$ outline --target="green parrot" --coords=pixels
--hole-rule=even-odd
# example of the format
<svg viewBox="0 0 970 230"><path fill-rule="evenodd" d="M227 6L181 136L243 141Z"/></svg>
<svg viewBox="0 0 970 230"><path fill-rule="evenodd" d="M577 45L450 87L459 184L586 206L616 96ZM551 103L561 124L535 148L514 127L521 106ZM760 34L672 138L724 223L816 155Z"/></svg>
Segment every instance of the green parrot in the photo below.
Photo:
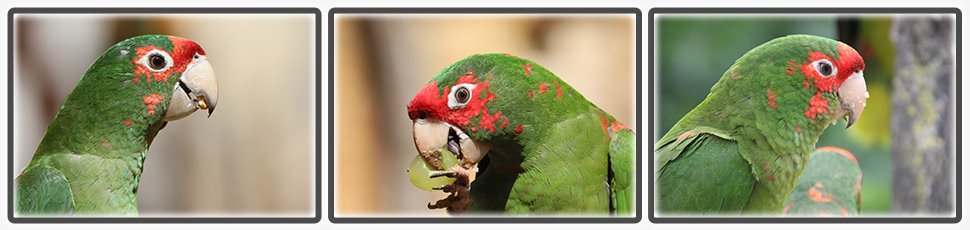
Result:
<svg viewBox="0 0 970 230"><path fill-rule="evenodd" d="M201 46L195 42L184 38L162 35L144 35L127 39L108 48L86 71L55 116L27 167L16 179L16 211L21 215L137 215L137 194L145 157L153 139L167 122L185 117L200 109L207 110L210 116L216 106L218 94L216 78Z"/></svg>
<svg viewBox="0 0 970 230"><path fill-rule="evenodd" d="M865 64L855 49L841 42L813 35L791 35L774 39L756 47L743 55L725 72L704 100L675 124L655 145L655 180L657 209L661 215L735 215L740 214L773 215L781 214L785 201L806 165L819 137L828 126L843 118L847 118L847 128L855 122L861 114L868 96L863 75Z"/></svg>
<svg viewBox="0 0 970 230"><path fill-rule="evenodd" d="M787 199L787 203L783 210L783 214L791 216L856 216L860 213L861 204L860 195L862 183L862 171L855 156L847 150L830 146L826 146L817 148L812 154L808 164L793 191Z"/></svg>
<svg viewBox="0 0 970 230"><path fill-rule="evenodd" d="M506 54L480 54L471 56L450 65L434 77L407 105L408 114L413 123L414 141L420 156L430 159L440 148L457 155L459 163L429 177L455 177L454 183L434 188L451 194L446 198L427 205L431 209L444 208L452 214L468 212L482 213L539 214L628 215L634 210L635 154L636 137L633 131L587 100L577 91L550 71L534 62Z"/></svg>

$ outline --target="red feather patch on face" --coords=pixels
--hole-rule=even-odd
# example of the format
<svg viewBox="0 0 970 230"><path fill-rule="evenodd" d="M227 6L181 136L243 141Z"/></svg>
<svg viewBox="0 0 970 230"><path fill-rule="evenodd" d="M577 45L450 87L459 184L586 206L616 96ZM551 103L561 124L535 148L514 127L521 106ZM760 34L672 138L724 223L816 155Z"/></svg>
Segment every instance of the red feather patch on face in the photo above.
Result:
<svg viewBox="0 0 970 230"><path fill-rule="evenodd" d="M856 50L840 41L837 48L840 59L836 60L821 52L808 52L809 56L806 61L801 67L801 71L806 80L802 86L808 88L808 81L811 80L818 91L809 101L810 106L805 112L805 116L811 119L816 119L818 113L828 113L828 101L820 95L824 92L832 93L836 91L847 78L855 72L864 70L865 65L861 57ZM826 77L820 75L812 64L814 62L822 59L829 60L834 65L838 72L834 73L834 76Z"/></svg>
<svg viewBox="0 0 970 230"><path fill-rule="evenodd" d="M804 76L809 80L813 81L816 88L821 91L828 92L833 92L835 87L845 79L839 80L840 76L824 77L819 74L812 65L813 62L818 60L825 59L832 61L838 68L839 65L832 58L826 55L821 52L808 52L809 57L806 63L802 65L801 71Z"/></svg>
<svg viewBox="0 0 970 230"><path fill-rule="evenodd" d="M198 44L193 41L179 37L169 36L170 41L173 45L172 57L176 65L180 64L184 66L191 62L195 54L206 55L205 51Z"/></svg>
<svg viewBox="0 0 970 230"><path fill-rule="evenodd" d="M142 61L145 55L149 54L152 50L157 50L169 52L165 50L155 46L145 46L136 48L136 57L132 61L136 66L133 72L134 77L132 82L136 84L139 80L139 76L145 76L148 83L154 80L154 82L159 82L166 81L173 71L181 72L184 68L184 66L174 65L164 71L159 72L151 71Z"/></svg>
<svg viewBox="0 0 970 230"><path fill-rule="evenodd" d="M428 84L412 99L408 105L408 114L411 120L422 119L434 119L450 123L457 126L464 127L469 126L473 118L483 114L481 128L495 132L495 126L494 124L501 115L501 111L497 111L494 116L487 113L486 103L493 101L498 97L493 93L488 91L490 83L489 79L480 83L470 70L469 72L460 76L456 82L444 90L440 90L437 82L432 82ZM456 85L469 83L476 85L468 102L461 108L452 110L448 106L448 94L451 88ZM477 131L478 127L472 127L471 131Z"/></svg>
<svg viewBox="0 0 970 230"><path fill-rule="evenodd" d="M147 111L147 115L150 116L154 115L156 106L159 105L164 98L165 97L159 94L150 94L148 95L143 97L143 102L146 106Z"/></svg>
<svg viewBox="0 0 970 230"><path fill-rule="evenodd" d="M841 59L839 61L839 75L847 77L856 71L864 71L865 67L864 61L857 51L851 47L845 44L840 42L838 45L838 51Z"/></svg>
<svg viewBox="0 0 970 230"><path fill-rule="evenodd" d="M193 59L196 54L205 55L205 51L196 43L190 40L173 36L168 37L173 46L172 50L166 50L156 46L145 46L135 48L136 56L132 61L135 65L133 72L134 77L132 81L135 85L140 81L140 76L144 76L147 82L167 82L172 73L182 73ZM171 67L160 72L152 71L141 62L145 55L149 54L152 50L157 50L168 53L172 60Z"/></svg>
<svg viewBox="0 0 970 230"><path fill-rule="evenodd" d="M497 112L493 115L489 115L487 109L486 107L481 117L481 122L479 127L481 127L486 130L490 131L494 133L496 130L495 123L501 115L503 113L500 111Z"/></svg>
<svg viewBox="0 0 970 230"><path fill-rule="evenodd" d="M822 96L820 92L817 92L810 100L809 104L810 108L805 111L805 116L811 119L816 119L818 113L825 114L829 113L828 108L827 110L828 105L828 101L824 98Z"/></svg>
<svg viewBox="0 0 970 230"><path fill-rule="evenodd" d="M850 75L856 71L864 71L865 65L861 57L852 47L840 42L838 45L838 50L840 59L836 60L821 52L808 52L809 57L801 67L801 71L804 76L815 83L815 87L824 92L834 92ZM824 77L819 74L812 65L813 62L822 59L826 59L832 62L839 71L834 76L828 77Z"/></svg>

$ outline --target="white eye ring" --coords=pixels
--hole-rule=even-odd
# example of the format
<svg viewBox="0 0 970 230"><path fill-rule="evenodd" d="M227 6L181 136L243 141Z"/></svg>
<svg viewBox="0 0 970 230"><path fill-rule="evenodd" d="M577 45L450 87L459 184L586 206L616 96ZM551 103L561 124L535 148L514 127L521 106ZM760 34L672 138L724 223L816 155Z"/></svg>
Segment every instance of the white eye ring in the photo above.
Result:
<svg viewBox="0 0 970 230"><path fill-rule="evenodd" d="M815 61L811 63L812 66L820 76L827 78L833 76L835 76L838 72L838 68L828 60L826 59L821 59Z"/></svg>
<svg viewBox="0 0 970 230"><path fill-rule="evenodd" d="M148 69L153 72L164 72L174 64L171 57L167 52L160 50L155 49L150 51L141 58L140 62ZM152 63L153 61L157 61L159 60L164 60L163 65L157 65L160 63ZM163 59L154 59L151 57L159 57L159 56Z"/></svg>
<svg viewBox="0 0 970 230"><path fill-rule="evenodd" d="M472 93L476 85L468 83L459 84L454 86L450 89L450 93L448 95L448 107L451 109L459 109L464 107L467 103L473 99ZM459 98L459 92L463 92L464 96Z"/></svg>

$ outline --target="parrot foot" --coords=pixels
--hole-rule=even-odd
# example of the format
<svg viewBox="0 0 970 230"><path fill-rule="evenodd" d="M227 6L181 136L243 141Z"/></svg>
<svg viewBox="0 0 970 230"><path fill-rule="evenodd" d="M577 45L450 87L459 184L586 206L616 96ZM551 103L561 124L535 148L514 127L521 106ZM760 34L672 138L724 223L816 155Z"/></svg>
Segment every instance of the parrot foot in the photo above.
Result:
<svg viewBox="0 0 970 230"><path fill-rule="evenodd" d="M435 173L429 177L433 178L445 176L447 177L456 178L455 182L447 185L435 187L432 189L442 191L451 194L447 197L427 205L428 209L446 209L449 214L456 215L464 213L472 203L469 191L470 187L470 179L471 171L456 165L448 170L443 172Z"/></svg>

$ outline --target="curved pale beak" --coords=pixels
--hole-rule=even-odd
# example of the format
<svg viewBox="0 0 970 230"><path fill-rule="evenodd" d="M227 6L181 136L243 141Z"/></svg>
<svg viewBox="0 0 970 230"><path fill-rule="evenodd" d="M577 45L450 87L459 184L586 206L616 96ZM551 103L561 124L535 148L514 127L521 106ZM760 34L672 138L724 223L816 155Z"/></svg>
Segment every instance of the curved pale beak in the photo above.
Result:
<svg viewBox="0 0 970 230"><path fill-rule="evenodd" d="M164 118L164 120L169 121L177 120L185 117L200 109L207 110L210 117L216 106L218 99L218 84L212 67L206 59L204 57L190 65L179 79L179 81L176 85Z"/></svg>
<svg viewBox="0 0 970 230"><path fill-rule="evenodd" d="M838 90L838 94L841 102L843 115L832 117L836 119L846 116L847 120L847 124L846 128L851 127L861 115L866 105L866 101L869 97L862 71L856 71L842 84Z"/></svg>
<svg viewBox="0 0 970 230"><path fill-rule="evenodd" d="M487 144L476 142L458 128L448 123L441 121L425 119L418 119L413 121L413 128L414 142L419 154L427 162L432 162L431 158L435 156L440 149L446 148L451 152L457 155L461 166L467 169L480 161L488 151L489 147Z"/></svg>

